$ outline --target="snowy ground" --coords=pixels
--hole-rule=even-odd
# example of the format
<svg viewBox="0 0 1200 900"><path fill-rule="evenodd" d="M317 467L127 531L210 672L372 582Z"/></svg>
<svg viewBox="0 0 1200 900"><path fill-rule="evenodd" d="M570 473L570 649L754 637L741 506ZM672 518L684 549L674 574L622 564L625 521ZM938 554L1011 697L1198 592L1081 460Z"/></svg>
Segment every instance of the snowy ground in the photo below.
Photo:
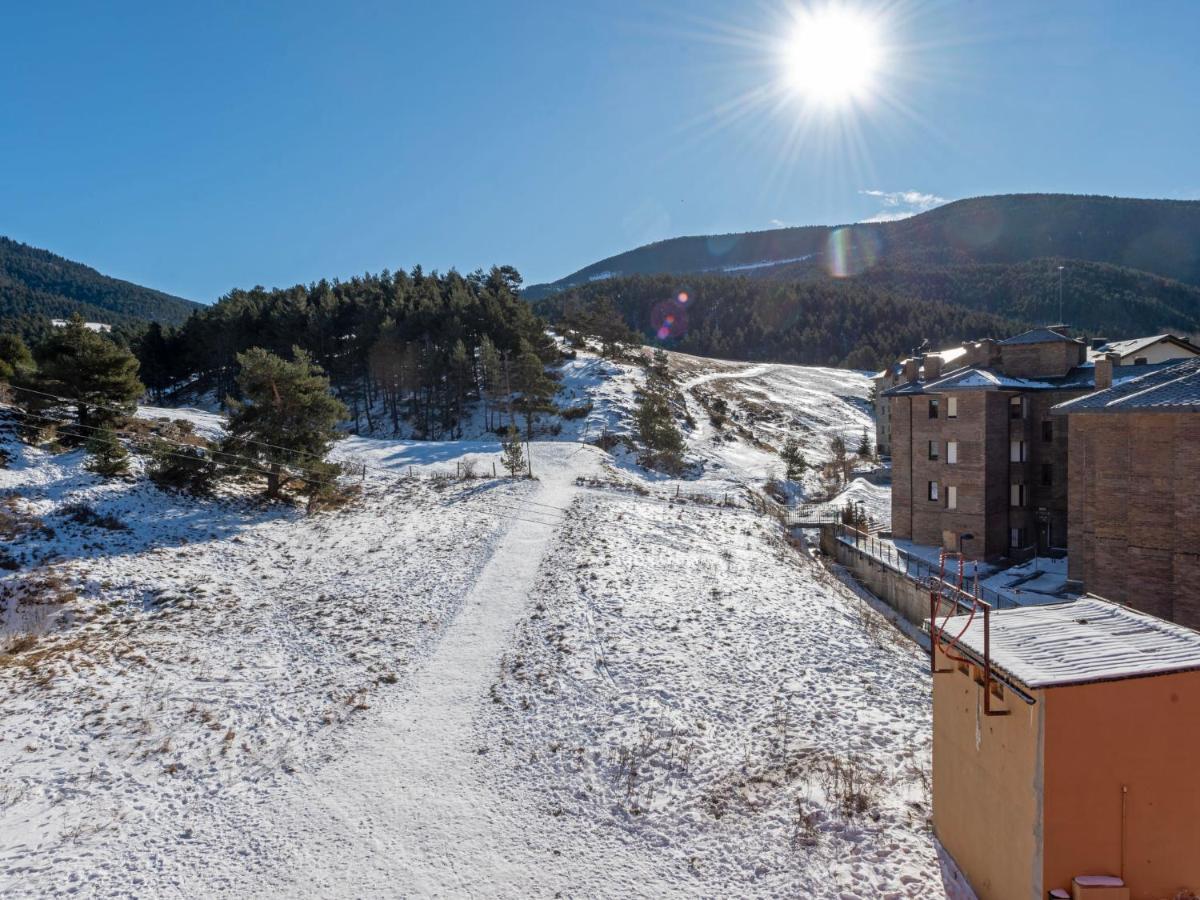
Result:
<svg viewBox="0 0 1200 900"><path fill-rule="evenodd" d="M950 888L928 828L929 691L921 653L840 582L784 542L774 521L743 508L714 508L687 497L741 491L773 474L772 442L792 429L817 456L832 430L860 431L866 380L857 373L680 360L689 409L696 389L728 389L743 429L732 442L699 423L687 438L699 473L686 481L663 479L580 441L627 427L639 370L585 357L570 364L559 399L593 403L592 413L532 447L537 481L513 484L489 477L498 447L487 439L431 444L352 437L338 455L366 465L359 504L308 518L295 508L229 495L205 500L163 493L142 480L106 482L82 470L79 452L55 456L7 441L11 464L0 471L0 534L16 568L2 570L6 644L0 655L0 895L26 897L73 891L83 896L683 896L942 897ZM426 476L459 471L466 461L487 477L465 480ZM217 433L220 420L192 410L196 430Z"/></svg>

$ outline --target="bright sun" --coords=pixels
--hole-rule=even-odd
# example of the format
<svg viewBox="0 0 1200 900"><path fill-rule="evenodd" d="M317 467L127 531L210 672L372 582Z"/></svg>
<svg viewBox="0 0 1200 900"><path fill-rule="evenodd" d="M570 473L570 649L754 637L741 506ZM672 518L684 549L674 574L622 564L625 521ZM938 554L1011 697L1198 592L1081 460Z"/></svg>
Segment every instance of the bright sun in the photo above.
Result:
<svg viewBox="0 0 1200 900"><path fill-rule="evenodd" d="M788 86L805 100L825 107L838 107L863 101L872 93L884 56L878 23L866 14L839 6L831 5L797 12L793 33L783 49Z"/></svg>

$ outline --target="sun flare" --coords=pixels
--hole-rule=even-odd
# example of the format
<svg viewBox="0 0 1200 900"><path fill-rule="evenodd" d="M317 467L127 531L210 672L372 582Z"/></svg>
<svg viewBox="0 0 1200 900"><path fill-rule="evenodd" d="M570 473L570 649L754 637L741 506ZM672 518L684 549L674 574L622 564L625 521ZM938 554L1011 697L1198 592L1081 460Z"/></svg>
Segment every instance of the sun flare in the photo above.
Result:
<svg viewBox="0 0 1200 900"><path fill-rule="evenodd" d="M867 14L843 6L830 5L799 11L796 15L794 29L786 41L783 52L787 86L806 101L825 107L838 107L867 100L873 91L885 56L878 22Z"/></svg>

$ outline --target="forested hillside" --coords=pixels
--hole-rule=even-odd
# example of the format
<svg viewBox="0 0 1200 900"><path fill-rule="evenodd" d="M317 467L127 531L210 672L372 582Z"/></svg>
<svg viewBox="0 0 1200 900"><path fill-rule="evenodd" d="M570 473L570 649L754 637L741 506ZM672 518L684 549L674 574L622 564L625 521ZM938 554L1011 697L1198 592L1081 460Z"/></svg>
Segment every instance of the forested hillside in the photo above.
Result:
<svg viewBox="0 0 1200 900"><path fill-rule="evenodd" d="M735 234L682 237L658 242L601 260L552 283L530 286L525 295L535 300L564 289L608 277L638 274L686 274L742 271L761 277L793 277L800 271L815 277L843 276L880 264L911 265L1015 264L1049 256L1133 268L1200 287L1200 201L1147 200L1097 196L1022 194L964 199L903 220L842 226L811 226Z"/></svg>
<svg viewBox="0 0 1200 900"><path fill-rule="evenodd" d="M121 280L108 277L87 266L0 236L0 332L16 332L31 337L45 333L51 318L65 319L78 312L85 320L118 325L132 325L139 322L155 321L180 325L199 304Z"/></svg>
<svg viewBox="0 0 1200 900"><path fill-rule="evenodd" d="M145 385L158 394L185 384L188 394L207 394L219 400L236 395L237 355L256 346L288 358L296 346L304 350L327 372L335 391L347 405L356 426L399 432L404 422L420 437L455 436L469 400L505 401L514 394L531 413L546 402L542 363L556 353L541 321L518 295L520 277L512 267L493 268L489 273L426 275L419 267L410 272L388 273L279 289L235 290L210 307L195 312L178 330L151 326L134 344Z"/></svg>
<svg viewBox="0 0 1200 900"><path fill-rule="evenodd" d="M596 331L595 318L616 314L646 338L683 352L728 359L757 360L868 369L880 367L927 340L942 346L985 336L1005 335L1024 329L1025 323L986 312L940 302L920 300L858 280L818 282L779 281L712 275L689 277L684 286L676 276L664 275L612 279L588 285L542 301L535 307L553 321L587 322L587 330Z"/></svg>

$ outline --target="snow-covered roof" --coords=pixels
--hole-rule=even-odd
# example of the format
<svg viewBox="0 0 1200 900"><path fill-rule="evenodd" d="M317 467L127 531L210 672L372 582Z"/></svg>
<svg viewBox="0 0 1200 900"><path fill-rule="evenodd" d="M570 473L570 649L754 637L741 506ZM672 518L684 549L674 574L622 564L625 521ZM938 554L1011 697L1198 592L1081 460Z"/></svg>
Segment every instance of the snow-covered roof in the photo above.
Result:
<svg viewBox="0 0 1200 900"><path fill-rule="evenodd" d="M1200 356L1158 366L1148 373L1114 382L1112 387L1056 405L1052 411L1058 413L1089 412L1200 412ZM1121 369L1134 367L1114 367L1114 375Z"/></svg>
<svg viewBox="0 0 1200 900"><path fill-rule="evenodd" d="M1006 339L999 341L999 345L1010 345L1031 344L1053 342L1078 342L1073 339L1049 328L1042 327L1030 330Z"/></svg>
<svg viewBox="0 0 1200 900"><path fill-rule="evenodd" d="M957 390L1084 391L1093 389L1095 382L1095 364L1089 363L1074 367L1064 376L1032 379L1007 376L989 367L966 367L950 372L931 382L906 382L883 392L884 397L943 392ZM1113 372L1114 384L1124 383L1178 364L1175 360L1170 362L1138 364L1115 367ZM1056 409L1066 405L1061 403Z"/></svg>
<svg viewBox="0 0 1200 900"><path fill-rule="evenodd" d="M962 346L929 352L925 355L940 357L944 365L956 361L967 353L967 347ZM906 358L894 363L880 372L874 374L872 378L877 379L884 378L890 374L895 375L902 374Z"/></svg>
<svg viewBox="0 0 1200 900"><path fill-rule="evenodd" d="M990 648L992 664L1028 687L1035 689L1200 669L1200 632L1166 621L1090 595L1072 603L1025 607L994 612L991 616ZM956 643L982 659L984 634L983 619L978 613L968 626L968 616L952 617L945 626L945 634L956 635L966 630Z"/></svg>
<svg viewBox="0 0 1200 900"><path fill-rule="evenodd" d="M1088 358L1094 360L1102 357L1108 353L1115 353L1122 357L1130 356L1161 342L1167 342L1175 344L1187 352L1196 355L1200 355L1200 348L1183 338L1172 334L1161 334L1152 336L1113 341L1108 342L1100 347L1088 350Z"/></svg>

